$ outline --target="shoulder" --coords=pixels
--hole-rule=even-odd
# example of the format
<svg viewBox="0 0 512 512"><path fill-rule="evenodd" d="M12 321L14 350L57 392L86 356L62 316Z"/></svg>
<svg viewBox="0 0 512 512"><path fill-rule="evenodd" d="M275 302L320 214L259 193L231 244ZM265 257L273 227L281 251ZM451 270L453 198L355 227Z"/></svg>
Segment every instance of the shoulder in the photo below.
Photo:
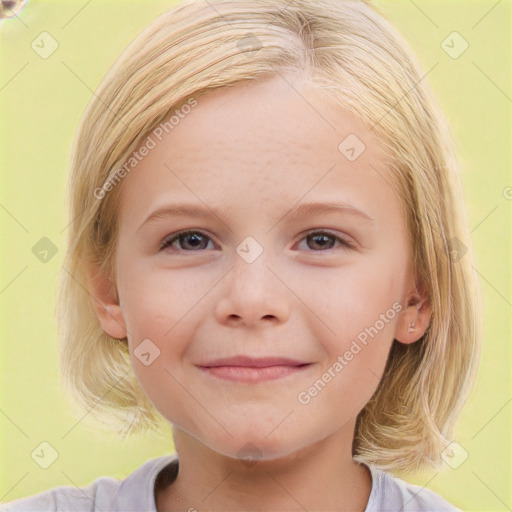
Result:
<svg viewBox="0 0 512 512"><path fill-rule="evenodd" d="M119 484L117 480L107 477L103 477L96 480L89 485L81 488L69 486L63 486L48 490L32 496L15 500L5 504L0 505L0 512L56 512L65 510L70 511L91 512L97 510L96 505L97 501L104 500L106 496L112 496L116 491Z"/></svg>
<svg viewBox="0 0 512 512"><path fill-rule="evenodd" d="M153 493L154 483L159 471L174 460L176 456L164 456L148 460L123 480L118 480L111 477L102 477L95 480L86 487L76 487L68 486L58 487L32 496L15 500L4 504L0 504L0 512L100 512L135 511L154 512L154 498Z"/></svg>
<svg viewBox="0 0 512 512"><path fill-rule="evenodd" d="M428 488L408 483L386 472L378 470L374 468L370 468L372 473L373 483L372 489L368 506L365 512L399 512L462 512L462 511Z"/></svg>

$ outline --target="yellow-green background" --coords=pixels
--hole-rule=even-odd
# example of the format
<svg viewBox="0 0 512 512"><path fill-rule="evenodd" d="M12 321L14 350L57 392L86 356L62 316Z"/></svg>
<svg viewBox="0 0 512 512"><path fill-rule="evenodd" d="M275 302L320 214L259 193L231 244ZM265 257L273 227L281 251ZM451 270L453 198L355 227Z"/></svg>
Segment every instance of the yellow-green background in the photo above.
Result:
<svg viewBox="0 0 512 512"><path fill-rule="evenodd" d="M91 429L72 414L58 384L57 327L54 318L56 278L63 259L66 221L64 208L65 186L70 149L76 125L93 91L110 65L133 36L164 10L171 8L175 1L68 0L53 1L31 0L17 19L0 21L0 107L2 266L0 281L0 299L2 307L0 435L1 446L0 501L7 501L62 485L84 486L103 474L123 478L148 458L173 451L171 437L138 436L124 442L109 434ZM470 456L457 470L446 466L441 470L400 476L420 485L427 485L464 510L512 510L511 433L512 390L510 385L511 357L511 201L505 198L504 189L512 186L510 147L510 118L512 99L510 83L510 44L511 0L481 0L475 1L377 0L377 4L411 44L426 71L435 67L427 77L451 123L461 159L468 214L485 304L485 339L479 380L460 421L457 440ZM29 456L40 441L48 441L60 454L55 463L44 471ZM469 42L469 49L457 59L452 59L441 49L441 42L455 30ZM45 61L31 49L32 41L44 30L58 41L59 49ZM48 237L59 249L49 262L41 263L30 250L41 237Z"/></svg>

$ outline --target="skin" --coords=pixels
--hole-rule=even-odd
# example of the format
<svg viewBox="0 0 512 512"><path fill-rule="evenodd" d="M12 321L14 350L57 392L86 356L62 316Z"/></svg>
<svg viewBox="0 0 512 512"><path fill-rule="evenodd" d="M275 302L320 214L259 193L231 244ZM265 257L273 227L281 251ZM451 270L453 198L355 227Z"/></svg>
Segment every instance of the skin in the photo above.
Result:
<svg viewBox="0 0 512 512"><path fill-rule="evenodd" d="M158 510L325 510L363 511L367 506L372 484L368 468L353 461L351 451L356 417L377 388L394 338L405 344L417 341L428 327L431 309L419 292L411 268L404 213L392 187L384 153L378 140L357 117L329 104L295 74L216 91L198 99L198 105L143 160L122 182L114 293L109 286L109 277L91 269L90 285L101 326L113 338L127 337L138 381L154 405L172 425L181 468L175 482L155 496ZM198 365L215 358L239 355L291 357L310 364L303 370L276 380L248 383L221 379L201 370ZM397 302L402 308L307 405L299 402L298 394L310 388L348 350L357 335L373 324ZM373 220L346 209L334 213L312 212L294 217L291 210L306 202L338 202L352 205ZM154 211L165 205L187 202L205 209L205 216L164 216L145 222ZM337 148L348 134L356 134L367 149L352 163ZM264 250L256 260L248 264L235 250L250 235ZM146 367L133 352L148 337L161 354ZM200 230L199 236L174 239L172 245L159 251L161 242L186 229ZM256 461L246 461L249 442ZM336 236L353 245L346 247Z"/></svg>

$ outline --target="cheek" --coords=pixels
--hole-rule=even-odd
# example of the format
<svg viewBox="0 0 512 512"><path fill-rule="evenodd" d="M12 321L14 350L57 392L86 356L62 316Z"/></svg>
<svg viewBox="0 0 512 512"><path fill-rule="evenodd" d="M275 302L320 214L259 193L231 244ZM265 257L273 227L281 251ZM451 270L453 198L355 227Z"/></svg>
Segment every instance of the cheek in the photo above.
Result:
<svg viewBox="0 0 512 512"><path fill-rule="evenodd" d="M353 267L340 270L335 281L326 278L323 288L325 292L321 294L316 286L309 296L317 305L318 316L322 319L322 323L315 320L311 325L322 344L326 356L319 367L315 377L297 398L299 403L304 406L308 414L323 414L327 411L340 422L345 421L347 416L357 415L371 398L378 386L384 370L394 336L395 328L402 306L399 301L401 280L399 270L395 267L369 260L357 269Z"/></svg>
<svg viewBox="0 0 512 512"><path fill-rule="evenodd" d="M376 327L380 338L392 337L397 319L403 285L403 269L393 259L380 255L376 257L362 257L353 264L323 272L311 270L311 276L304 275L300 282L302 289L301 296L305 297L304 302L315 315L310 315L314 323L321 326L322 337L327 340L329 352L342 350L359 335L364 338L365 329Z"/></svg>
<svg viewBox="0 0 512 512"><path fill-rule="evenodd" d="M129 334L135 343L144 338L153 338L164 341L172 335L184 318L191 314L197 314L196 310L201 308L201 301L206 295L210 285L208 280L199 271L186 270L175 271L157 266L141 258L139 262L124 262L123 271L118 274L118 285L123 313Z"/></svg>
<svg viewBox="0 0 512 512"><path fill-rule="evenodd" d="M399 314L403 306L400 302L404 279L404 267L399 257L388 257L381 253L379 257L366 259L357 270L353 268L343 276L343 286L339 286L332 300L338 304L338 314L330 317L336 333L328 346L330 364L323 371L329 370L336 375L331 390L334 396L342 396L344 391L352 390L354 401L351 406L362 408L371 397L379 384L386 364L393 339ZM332 368L334 360L338 363L336 368Z"/></svg>
<svg viewBox="0 0 512 512"><path fill-rule="evenodd" d="M133 269L126 267L127 272L119 277L121 303L128 331L128 340L132 365L138 381L146 395L165 418L180 418L184 413L183 387L179 384L184 380L181 363L193 330L187 315L190 310L189 303L193 302L193 295L180 279L170 279L170 273L141 268L134 272L128 272Z"/></svg>
<svg viewBox="0 0 512 512"><path fill-rule="evenodd" d="M191 270L178 272L154 266L142 259L138 262L125 261L119 266L118 279L118 286L121 305L128 332L128 338L132 363L138 380L148 396L157 407L166 394L179 394L183 392L179 384L183 379L183 361L188 347L195 334L197 318L206 318L206 309L208 305L207 294L212 285L201 272Z"/></svg>

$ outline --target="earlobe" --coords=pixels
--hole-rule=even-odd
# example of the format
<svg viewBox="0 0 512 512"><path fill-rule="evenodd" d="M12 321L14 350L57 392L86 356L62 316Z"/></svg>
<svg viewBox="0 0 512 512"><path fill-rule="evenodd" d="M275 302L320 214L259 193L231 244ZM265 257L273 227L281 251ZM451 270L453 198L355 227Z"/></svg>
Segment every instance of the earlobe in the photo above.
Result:
<svg viewBox="0 0 512 512"><path fill-rule="evenodd" d="M401 313L397 325L397 329L395 335L395 339L401 343L408 344L418 341L425 333L430 323L431 315L431 307L428 301L424 298L415 296L413 299L409 298L405 309Z"/></svg>
<svg viewBox="0 0 512 512"><path fill-rule="evenodd" d="M127 334L126 326L121 308L115 287L110 275L96 266L88 266L88 289L90 293L93 308L103 329L107 335L113 338L120 339L126 338Z"/></svg>

